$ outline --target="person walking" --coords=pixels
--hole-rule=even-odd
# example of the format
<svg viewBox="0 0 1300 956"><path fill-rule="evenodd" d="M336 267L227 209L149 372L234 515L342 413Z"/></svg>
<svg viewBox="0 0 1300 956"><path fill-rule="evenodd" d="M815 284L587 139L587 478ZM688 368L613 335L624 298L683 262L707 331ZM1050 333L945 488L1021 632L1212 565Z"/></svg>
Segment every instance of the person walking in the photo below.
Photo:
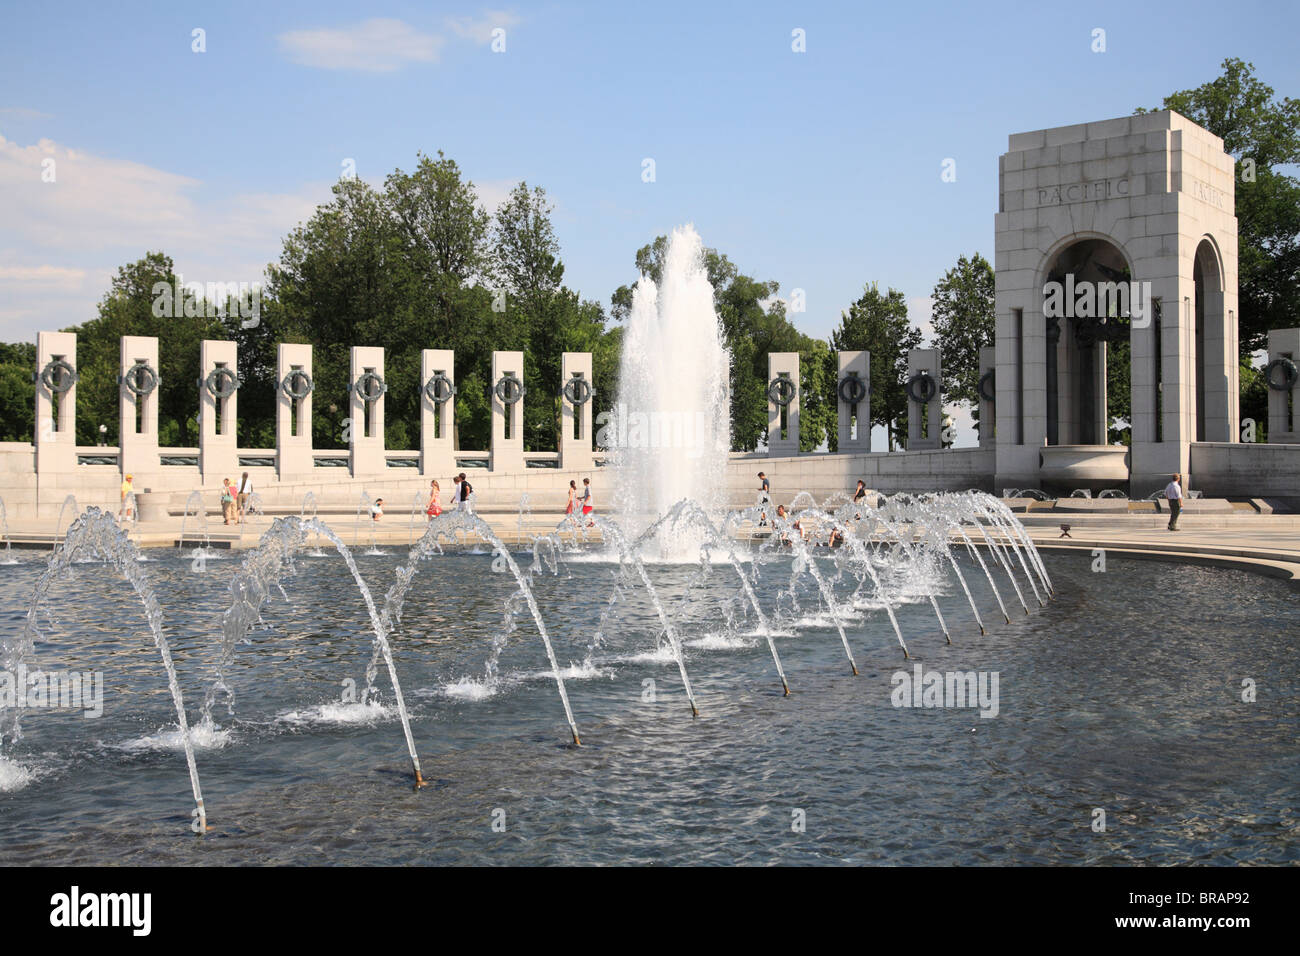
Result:
<svg viewBox="0 0 1300 956"><path fill-rule="evenodd" d="M1180 515L1183 494L1180 484L1181 475L1176 472L1165 489L1164 494L1167 500L1170 512L1170 520L1168 526L1168 531L1176 531L1178 519Z"/></svg>
<svg viewBox="0 0 1300 956"><path fill-rule="evenodd" d="M589 478L583 478L583 492L581 496L582 506L581 512L584 517L589 517L594 512L594 505L591 491ZM587 527L594 527L594 519L587 522Z"/></svg>
<svg viewBox="0 0 1300 956"><path fill-rule="evenodd" d="M248 472L244 472L239 482L237 494L237 505L240 521L245 517L247 506L252 490L252 486L251 479Z"/></svg>
<svg viewBox="0 0 1300 956"><path fill-rule="evenodd" d="M765 508L770 502L770 484L764 472L761 471L756 474L760 481L758 504L761 508ZM765 510L760 513L760 527L767 525L767 518Z"/></svg>
<svg viewBox="0 0 1300 956"><path fill-rule="evenodd" d="M438 481L435 479L431 481L429 499L426 506L426 513L430 521L441 514L442 510L440 499L440 487Z"/></svg>
<svg viewBox="0 0 1300 956"><path fill-rule="evenodd" d="M223 523L226 525L232 524L232 520L235 516L236 500L233 487L229 478L223 479L223 487L220 499L223 518Z"/></svg>
<svg viewBox="0 0 1300 956"><path fill-rule="evenodd" d="M473 514L473 509L471 499L473 492L472 486L466 477L465 473L459 473L459 506L462 511L468 514Z"/></svg>
<svg viewBox="0 0 1300 956"><path fill-rule="evenodd" d="M127 474L120 486L121 500L120 516L125 519L131 518L131 509L128 503L129 498L133 493L133 475Z"/></svg>
<svg viewBox="0 0 1300 956"><path fill-rule="evenodd" d="M565 513L566 516L571 516L574 512L576 501L576 480L570 480L568 490L568 498Z"/></svg>
<svg viewBox="0 0 1300 956"><path fill-rule="evenodd" d="M383 498L377 498L370 509L370 514L373 521L378 522L383 515L383 511L382 507L383 503Z"/></svg>

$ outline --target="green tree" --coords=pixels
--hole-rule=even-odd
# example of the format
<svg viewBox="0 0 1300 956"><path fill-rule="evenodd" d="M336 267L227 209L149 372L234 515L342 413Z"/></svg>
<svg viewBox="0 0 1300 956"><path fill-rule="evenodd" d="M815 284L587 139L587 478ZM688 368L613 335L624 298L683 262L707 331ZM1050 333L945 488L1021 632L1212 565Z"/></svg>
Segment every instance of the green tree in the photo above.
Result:
<svg viewBox="0 0 1300 956"><path fill-rule="evenodd" d="M485 277L491 269L488 235L490 219L480 202L472 182L462 179L458 165L439 151L437 161L419 153L416 169L410 174L397 169L387 177L385 187L387 201L397 216L408 244L407 251L428 277L449 276L462 282Z"/></svg>
<svg viewBox="0 0 1300 956"><path fill-rule="evenodd" d="M119 268L97 310L97 317L67 330L78 335L77 439L80 444L96 444L100 438L98 427L105 424L108 443L119 441L120 343L121 336L151 336L159 339L158 391L159 441L163 446L198 445L198 381L200 370L200 345L203 339L224 339L224 328L219 313L222 303L209 303L197 296L187 302L177 302L173 291L168 302L154 288L175 290L174 262L162 252L149 252L144 258Z"/></svg>
<svg viewBox="0 0 1300 956"><path fill-rule="evenodd" d="M869 350L871 371L870 424L887 428L889 450L905 443L907 402L906 389L908 351L921 345L922 333L908 322L905 297L902 292L891 288L883 295L874 283L865 287L863 295L842 313L840 325L831 335L831 349L837 352L843 350Z"/></svg>
<svg viewBox="0 0 1300 956"><path fill-rule="evenodd" d="M34 436L34 396L32 375L35 370L36 348L33 343L0 344L0 441L21 442L31 442Z"/></svg>
<svg viewBox="0 0 1300 956"><path fill-rule="evenodd" d="M492 220L491 233L493 272L498 286L524 301L526 307L559 291L565 269L559 258L560 249L550 217L554 207L546 197L545 190L539 186L531 190L525 182L520 182L497 210Z"/></svg>
<svg viewBox="0 0 1300 956"><path fill-rule="evenodd" d="M800 450L805 453L818 450L824 442L828 451L836 452L838 441L838 398L836 392L838 381L838 357L823 340L809 339L805 348L800 351L801 384L800 407Z"/></svg>
<svg viewBox="0 0 1300 956"><path fill-rule="evenodd" d="M963 255L935 286L933 294L932 326L940 347L945 392L950 400L966 402L977 410L979 402L977 389L980 376L979 350L994 345L995 323L994 269L978 251L970 260Z"/></svg>
<svg viewBox="0 0 1300 956"><path fill-rule="evenodd" d="M1275 91L1257 78L1252 64L1231 57L1222 62L1223 75L1198 87L1165 96L1162 108L1175 110L1223 139L1225 151L1236 157L1235 208L1238 224L1238 316L1240 349L1244 354L1265 348L1268 330L1293 326L1300 311L1300 182L1282 168L1300 162L1300 101L1291 98L1275 99Z"/></svg>
<svg viewBox="0 0 1300 956"><path fill-rule="evenodd" d="M1268 435L1268 388L1262 369L1255 367L1250 356L1242 355L1240 361L1240 414L1243 419L1252 419L1255 423L1255 442L1266 442Z"/></svg>

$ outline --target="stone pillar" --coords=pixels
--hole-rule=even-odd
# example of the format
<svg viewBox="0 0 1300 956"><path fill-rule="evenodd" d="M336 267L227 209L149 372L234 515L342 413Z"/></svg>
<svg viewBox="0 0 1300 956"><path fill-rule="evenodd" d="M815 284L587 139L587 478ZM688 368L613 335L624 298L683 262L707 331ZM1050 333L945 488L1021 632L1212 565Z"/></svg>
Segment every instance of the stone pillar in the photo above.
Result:
<svg viewBox="0 0 1300 956"><path fill-rule="evenodd" d="M851 453L869 453L871 449L870 380L870 351L845 351L838 352L837 404L838 410L838 452L842 454ZM855 390L852 384L845 386L845 380L854 378L861 382L865 391L860 400L854 403L846 402L845 395L853 397Z"/></svg>
<svg viewBox="0 0 1300 956"><path fill-rule="evenodd" d="M491 427L490 470L494 472L522 472L525 467L523 442L524 372L522 351L494 351L492 360ZM500 392L508 397L519 396L517 400L508 403L503 401ZM516 384L501 385L504 380L513 377Z"/></svg>
<svg viewBox="0 0 1300 956"><path fill-rule="evenodd" d="M238 471L237 432L237 390L225 398L218 398L208 386L209 377L218 389L229 388L230 381L225 375L215 374L217 369L226 369L238 379L237 343L231 341L205 340L201 344L200 356L199 403L200 414L199 461L202 484L207 485L219 484L222 478L236 475Z"/></svg>
<svg viewBox="0 0 1300 956"><path fill-rule="evenodd" d="M908 377L909 383L915 376L924 373L934 380L934 391L932 399L925 403L916 402L912 397L910 385L908 399L908 439L907 450L938 449L942 447L942 381L940 355L939 349L910 349L908 356ZM922 419L924 415L926 423L925 437L922 437Z"/></svg>
<svg viewBox="0 0 1300 956"><path fill-rule="evenodd" d="M455 385L454 350L423 349L421 355L421 475L439 479L441 486L446 484L446 480L456 469L454 441L455 407L454 389ZM444 376L449 384L443 383L438 391L429 383L438 375ZM439 403L430 393L435 391L447 399Z"/></svg>
<svg viewBox="0 0 1300 956"><path fill-rule="evenodd" d="M123 475L130 474L135 478L134 487L142 492L148 483L160 477L160 461L158 437L158 415L160 375L158 339L154 337L122 336L120 354L119 416L120 450L119 464ZM148 394L136 394L127 386L129 381Z"/></svg>
<svg viewBox="0 0 1300 956"><path fill-rule="evenodd" d="M1289 391L1268 386L1268 443L1300 443L1300 380ZM1268 340L1268 360L1288 359L1300 366L1300 329L1270 330ZM1277 384L1284 384L1284 376L1281 369L1276 369L1271 377ZM1300 476L1296 484L1300 487Z"/></svg>
<svg viewBox="0 0 1300 956"><path fill-rule="evenodd" d="M561 428L558 444L561 470L591 471L594 465L592 421L593 377L592 355L588 352L579 353L565 352L562 356ZM572 399L580 399L576 404Z"/></svg>
<svg viewBox="0 0 1300 956"><path fill-rule="evenodd" d="M75 420L76 384L61 392L54 391L41 378L50 362L66 362L74 371L70 374L65 368L51 369L47 377L56 389L65 386L76 370L76 334L64 332L39 332L37 344L35 419L35 463L38 479L73 473L77 465Z"/></svg>
<svg viewBox="0 0 1300 956"><path fill-rule="evenodd" d="M799 455L800 383L800 355L796 352L783 353L769 353L768 358L768 453L770 457L790 457ZM772 397L783 391L789 395L789 402L783 406ZM780 386L781 379L790 382L783 390ZM783 417L785 427L783 432Z"/></svg>
<svg viewBox="0 0 1300 956"><path fill-rule="evenodd" d="M312 478L314 467L312 429L312 392L299 399L291 398L285 387L310 380L312 373L312 345L279 343L277 352L276 411L277 477L280 481ZM296 372L304 373L302 377L289 378Z"/></svg>
<svg viewBox="0 0 1300 956"><path fill-rule="evenodd" d="M992 401L983 394L978 395L979 445L982 449L995 446L996 422L996 380L997 352L996 345L979 349L980 392L993 396Z"/></svg>
<svg viewBox="0 0 1300 956"><path fill-rule="evenodd" d="M349 387L351 471L352 477L380 477L386 472L384 436L384 348L352 346L351 354Z"/></svg>

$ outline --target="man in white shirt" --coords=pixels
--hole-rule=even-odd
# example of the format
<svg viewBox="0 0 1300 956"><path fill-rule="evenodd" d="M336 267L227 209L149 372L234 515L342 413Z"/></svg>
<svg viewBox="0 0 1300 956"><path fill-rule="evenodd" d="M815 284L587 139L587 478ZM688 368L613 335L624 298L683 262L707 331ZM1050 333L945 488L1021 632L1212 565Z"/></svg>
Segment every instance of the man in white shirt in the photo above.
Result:
<svg viewBox="0 0 1300 956"><path fill-rule="evenodd" d="M1181 474L1174 474L1170 483L1166 486L1164 494L1168 502L1170 513L1170 519L1167 530L1177 531L1177 523L1180 512L1183 495L1180 485Z"/></svg>
<svg viewBox="0 0 1300 956"><path fill-rule="evenodd" d="M239 515L241 519L245 516L249 499L252 492L252 483L248 472L244 471L242 475L237 491L237 506Z"/></svg>

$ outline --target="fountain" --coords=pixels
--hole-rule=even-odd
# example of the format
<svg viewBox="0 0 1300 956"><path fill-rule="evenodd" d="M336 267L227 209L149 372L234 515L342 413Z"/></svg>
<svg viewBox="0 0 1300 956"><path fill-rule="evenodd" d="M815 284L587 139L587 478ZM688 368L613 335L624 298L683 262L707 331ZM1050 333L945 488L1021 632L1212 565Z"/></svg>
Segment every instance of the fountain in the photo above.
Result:
<svg viewBox="0 0 1300 956"><path fill-rule="evenodd" d="M1026 579L1041 605L1053 589L1041 560L1023 528L1000 500L979 492L885 498L878 509L835 498L821 504L799 494L789 515L769 514L773 532L745 557L737 548L742 529L757 520L758 507L722 513L718 520L698 501L683 498L630 533L614 517L597 518L603 549L567 548L568 520L551 533L531 537L532 565L524 570L488 522L468 512L449 512L429 522L378 604L339 535L315 515L315 499L305 497L301 516L276 519L230 580L231 601L222 617L218 656L194 731L217 734L212 711L223 695L233 716L235 699L230 666L273 591L286 595L282 580L294 572L293 559L314 540L326 539L342 559L368 613L373 640L362 703L371 701L381 665L388 671L417 789L425 782L392 649L402 639L402 610L418 569L425 559L460 560L442 544L472 534L489 544L494 570L512 575L517 589L506 603L506 626L490 639L483 687L498 686L500 654L518 628L514 618L526 611L538 633L574 746L582 743L551 633L536 595L537 575L558 576L565 562L598 560L612 566L613 585L584 651L583 672L595 667L595 654L605 645L614 613L638 583L657 619L662 652L675 663L693 716L700 712L685 657L687 597L674 608L652 575L643 554L664 555L655 545L672 542L672 558L699 565L685 592L708 591L696 614L703 620L725 618L728 631L736 631L735 613L753 614L755 634L764 638L785 696L791 690L775 639L805 627L798 620L798 594L806 585L819 597L854 675L859 671L846 628L860 608L884 610L905 659L909 656L895 604L907 600L927 602L947 643L952 643L934 582L946 572L958 583L977 628L986 631L975 597L951 549L964 546L984 575L1005 619L1009 619L991 570L968 530L973 526L995 564L1007 574L1028 614L1020 584ZM162 624L162 613L134 545L112 516L92 507L72 522L64 547L51 554L49 568L38 584L21 635L2 641L3 665L11 670L26 662L38 637L37 620L51 586L81 556L104 558L130 581L142 602L168 676L195 799L196 829L206 828L207 818L194 761L194 743ZM713 551L723 555L739 587L717 599L708 596ZM764 608L762 567L790 560L786 588L775 591L775 610ZM832 528L842 543L833 549L805 541L804 532L815 527L821 534ZM18 742L20 713L12 713L8 740ZM796 617L780 621L781 604L788 603Z"/></svg>
<svg viewBox="0 0 1300 956"><path fill-rule="evenodd" d="M7 512L3 498L4 497L0 497L0 535L3 539L4 545L4 557L1 563L6 564L15 564L18 562L12 557L7 518Z"/></svg>
<svg viewBox="0 0 1300 956"><path fill-rule="evenodd" d="M67 574L78 557L84 553L107 561L129 582L142 603L147 621L166 673L168 686L175 706L179 734L185 754L195 804L193 829L200 833L207 829L206 815L183 698L169 644L163 632L163 614L155 593L139 560L139 551L111 514L92 506L74 520L69 529L62 549L55 548L49 559L47 568L35 587L21 632L16 636L0 642L0 669L11 674L25 671L27 659L42 636L38 621L40 611L52 586ZM15 706L9 719L8 734L14 743L21 737L22 706ZM0 722L0 743L5 738L5 726Z"/></svg>
<svg viewBox="0 0 1300 956"><path fill-rule="evenodd" d="M207 555L210 548L210 536L208 528L207 515L202 492L195 490L187 498L182 519L180 534L176 545L178 549L183 550L186 542L186 529L191 509L195 511L195 517L198 524L202 543L196 550L197 554Z"/></svg>
<svg viewBox="0 0 1300 956"><path fill-rule="evenodd" d="M630 540L640 537L641 531L680 500L696 501L710 515L721 511L730 443L729 374L730 361L703 261L703 246L698 233L689 225L674 230L668 242L658 285L648 276L642 276L635 287L631 311L625 326L617 401L606 444L614 448L615 509ZM698 550L699 541L690 536L678 537L667 528L655 540L659 560L689 561Z"/></svg>
<svg viewBox="0 0 1300 956"><path fill-rule="evenodd" d="M74 520L78 510L76 499L74 495L68 494L62 503L56 523L52 545L52 550L57 550L60 539L60 530L62 527L64 513L70 504L73 510ZM128 496L128 505L132 504L131 500L131 496Z"/></svg>

